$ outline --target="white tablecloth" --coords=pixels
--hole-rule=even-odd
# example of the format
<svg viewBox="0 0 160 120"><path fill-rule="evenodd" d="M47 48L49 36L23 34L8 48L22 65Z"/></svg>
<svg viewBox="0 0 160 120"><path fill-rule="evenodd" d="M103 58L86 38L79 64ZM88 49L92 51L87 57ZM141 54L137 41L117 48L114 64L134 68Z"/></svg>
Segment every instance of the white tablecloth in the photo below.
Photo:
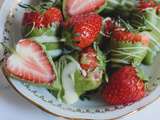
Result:
<svg viewBox="0 0 160 120"><path fill-rule="evenodd" d="M8 84L2 74L0 74L0 120L59 120L62 118L57 118L42 111L38 108L33 105L19 95L10 87L8 87ZM147 107L139 112L138 112L135 114L119 119L122 120L156 120L160 119L160 102L158 99L157 101ZM3 1L4 0L0 0L0 6Z"/></svg>

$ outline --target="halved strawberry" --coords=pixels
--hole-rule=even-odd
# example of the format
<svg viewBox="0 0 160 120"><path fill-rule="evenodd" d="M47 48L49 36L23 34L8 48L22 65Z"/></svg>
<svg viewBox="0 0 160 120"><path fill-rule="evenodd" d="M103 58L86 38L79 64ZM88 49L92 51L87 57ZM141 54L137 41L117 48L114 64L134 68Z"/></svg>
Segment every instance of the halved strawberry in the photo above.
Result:
<svg viewBox="0 0 160 120"><path fill-rule="evenodd" d="M68 15L70 16L86 13L96 11L96 10L101 8L105 3L107 1L103 0L64 0L63 3L63 12Z"/></svg>
<svg viewBox="0 0 160 120"><path fill-rule="evenodd" d="M53 83L56 79L56 75L54 70L52 64L49 59L43 48L37 43L34 41L30 39L23 39L18 42L16 46L16 52L15 52L6 60L6 64L5 69L10 76L16 77L22 80L33 83L38 84L48 84L46 85Z"/></svg>

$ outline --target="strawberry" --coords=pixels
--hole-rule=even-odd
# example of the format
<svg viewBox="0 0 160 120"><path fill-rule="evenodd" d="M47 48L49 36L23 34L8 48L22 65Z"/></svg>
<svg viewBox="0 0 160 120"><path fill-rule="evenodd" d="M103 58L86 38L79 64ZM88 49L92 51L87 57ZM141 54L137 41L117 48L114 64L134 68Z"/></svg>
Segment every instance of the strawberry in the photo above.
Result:
<svg viewBox="0 0 160 120"><path fill-rule="evenodd" d="M62 16L61 12L58 8L52 7L48 9L43 13L38 12L40 11L31 12L33 11L24 13L23 21L23 25L26 26L31 26L31 28L34 24L36 28L41 28L45 26L46 27L50 26L51 24L56 22L59 23L62 21Z"/></svg>
<svg viewBox="0 0 160 120"><path fill-rule="evenodd" d="M18 42L16 46L16 52L13 53L6 61L5 69L10 76L18 78L21 80L25 80L23 81L39 84L48 84L46 85L53 83L56 79L56 75L51 62L50 62L49 58L42 47L36 42L30 39L23 39Z"/></svg>
<svg viewBox="0 0 160 120"><path fill-rule="evenodd" d="M110 60L112 64L112 67L121 67L121 65L129 64L133 64L138 65L142 62L148 51L149 39L146 35L143 35L139 33L136 33L128 31L125 28L121 27L115 27L113 31L112 30L112 34L110 42L110 46L111 52L110 51L111 58Z"/></svg>
<svg viewBox="0 0 160 120"><path fill-rule="evenodd" d="M72 45L76 46L82 49L89 47L96 39L98 36L100 32L102 25L102 17L95 13L89 13L87 14L83 14L74 16L69 19L65 24L65 28L68 29L66 28L71 28L72 32L73 35L69 35L67 35L72 33L70 31L66 33L65 31L65 35L64 36L71 44ZM68 38L67 38L68 36L70 37ZM64 30L66 31L68 30Z"/></svg>
<svg viewBox="0 0 160 120"><path fill-rule="evenodd" d="M153 0L139 0L138 7L141 11L142 11L148 8L152 8L156 7L156 2Z"/></svg>
<svg viewBox="0 0 160 120"><path fill-rule="evenodd" d="M36 28L40 28L44 26L42 23L43 19L43 18L40 14L39 12L28 12L24 13L23 21L23 25L26 26L31 26L32 28L33 24Z"/></svg>
<svg viewBox="0 0 160 120"><path fill-rule="evenodd" d="M118 41L127 42L131 42L133 44L138 43L138 42L143 44L144 46L148 46L149 42L149 38L147 36L139 34L126 31L118 30L117 32L116 29L113 33L112 38Z"/></svg>
<svg viewBox="0 0 160 120"><path fill-rule="evenodd" d="M157 4L156 12L159 16L160 14L160 3L158 6Z"/></svg>
<svg viewBox="0 0 160 120"><path fill-rule="evenodd" d="M124 66L114 73L113 73L109 79L109 83L106 85L102 91L102 96L106 103L113 105L119 105L123 104L125 105L139 100L144 97L145 93L145 86L143 80L139 77L135 67L129 66Z"/></svg>
<svg viewBox="0 0 160 120"><path fill-rule="evenodd" d="M142 29L141 34L142 34L146 36L150 39L149 46L150 51L148 51L148 52L143 62L143 63L148 65L153 63L154 58L160 50L160 43L159 39L160 35L156 33L160 32L159 31L160 25L159 18L160 20L159 11L159 2L154 0L139 0L139 3L137 7L137 12L136 10L135 15L133 14L131 18L132 20L131 24L132 24L138 28L147 28L143 30Z"/></svg>
<svg viewBox="0 0 160 120"><path fill-rule="evenodd" d="M51 36L54 35L55 31L57 27L62 21L63 18L60 9L59 9L55 7L49 7L45 8L45 9L40 7L36 8L32 7L34 6L31 7L31 5L19 5L22 7L26 8L30 8L31 10L24 13L23 20L22 22L24 27L24 31L25 37L32 37L36 36L45 35L43 34Z"/></svg>
<svg viewBox="0 0 160 120"><path fill-rule="evenodd" d="M62 14L60 10L54 7L51 8L48 9L48 11L47 9L43 16L44 17L43 22L44 26L47 27L51 25L53 23L60 23L62 20Z"/></svg>
<svg viewBox="0 0 160 120"><path fill-rule="evenodd" d="M87 48L83 51L81 52L80 59L80 64L83 69L87 71L90 69L94 70L98 65L98 61L96 55L97 57L96 52L93 48L89 47L90 48Z"/></svg>
<svg viewBox="0 0 160 120"><path fill-rule="evenodd" d="M105 25L105 36L108 40L109 39L112 31L114 27L114 22L111 18L107 17L109 18L106 18Z"/></svg>
<svg viewBox="0 0 160 120"><path fill-rule="evenodd" d="M90 12L97 11L95 10L101 11L101 10L105 4L107 2L104 0L84 0L86 1L82 0L64 0L63 3L63 10L65 15L73 16L75 15L82 14Z"/></svg>

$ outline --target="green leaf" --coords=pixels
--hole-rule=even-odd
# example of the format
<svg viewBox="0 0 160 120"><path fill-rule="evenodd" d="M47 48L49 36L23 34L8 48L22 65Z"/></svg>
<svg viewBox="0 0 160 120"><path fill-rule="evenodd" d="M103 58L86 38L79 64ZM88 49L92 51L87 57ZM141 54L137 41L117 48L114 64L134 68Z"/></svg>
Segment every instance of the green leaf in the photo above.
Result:
<svg viewBox="0 0 160 120"><path fill-rule="evenodd" d="M106 57L102 51L100 49L97 43L95 42L93 45L94 48L97 54L97 56L96 56L100 65L101 66L99 66L101 70L105 70L106 68Z"/></svg>
<svg viewBox="0 0 160 120"><path fill-rule="evenodd" d="M57 76L57 81L55 81L55 84L53 84L52 88L49 89L53 91L51 92L54 93L59 101L64 102L68 104L71 104L75 102L79 99L79 97L74 88L75 82L74 78L74 74L75 70L80 70L79 65L75 60L74 58L68 55L64 55L66 56L62 56L59 60L59 61L56 62Z"/></svg>
<svg viewBox="0 0 160 120"><path fill-rule="evenodd" d="M124 17L128 17L133 9L135 9L135 7L137 3L137 1L135 0L107 0L107 4L106 5L102 11L101 10L100 14L105 17L107 16L105 15L117 18L119 16Z"/></svg>
<svg viewBox="0 0 160 120"><path fill-rule="evenodd" d="M110 58L109 60L111 61L112 67L117 66L119 67L123 65L129 64L140 65L141 61L142 62L146 55L148 50L148 47L146 47L140 43L136 43L134 44L130 42L123 42L115 40L112 39L110 43L111 44L110 47L111 47L110 54Z"/></svg>
<svg viewBox="0 0 160 120"><path fill-rule="evenodd" d="M28 4L24 4L20 3L19 6L26 9L30 9L34 11L38 11L37 8L32 5Z"/></svg>
<svg viewBox="0 0 160 120"><path fill-rule="evenodd" d="M102 81L101 78L102 80L102 75L100 75L98 79L96 79L94 78L94 74L101 74L101 71L97 72L99 71L94 71L90 73L85 77L84 77L80 71L76 71L74 75L75 83L75 88L78 95L81 95L87 92L88 91L89 91L93 90L97 88L101 85Z"/></svg>
<svg viewBox="0 0 160 120"><path fill-rule="evenodd" d="M160 36L160 16L156 13L156 9L154 8L149 8L151 9L147 9L143 12L142 16L143 15L145 19L145 27L151 30L149 31L144 31L141 33L149 37L150 39L150 43L149 45L150 51L148 51L147 55L144 61L144 63L149 64L151 64L154 59L154 58L160 50L160 38L159 40Z"/></svg>
<svg viewBox="0 0 160 120"><path fill-rule="evenodd" d="M35 28L34 26L32 27L25 27L24 30L23 35L26 37L35 37L44 35L51 36L55 36L57 29L59 25L55 23L52 24L52 25L47 28L43 27L44 28Z"/></svg>
<svg viewBox="0 0 160 120"><path fill-rule="evenodd" d="M140 79L145 81L149 81L149 80L148 76L146 76L143 70L138 66L133 66L136 68L137 74Z"/></svg>

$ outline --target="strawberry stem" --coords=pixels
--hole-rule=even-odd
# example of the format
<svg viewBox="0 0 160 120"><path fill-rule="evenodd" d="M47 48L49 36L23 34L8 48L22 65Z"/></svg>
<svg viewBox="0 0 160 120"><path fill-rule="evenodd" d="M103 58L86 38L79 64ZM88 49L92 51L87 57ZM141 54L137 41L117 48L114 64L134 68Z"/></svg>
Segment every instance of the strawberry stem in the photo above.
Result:
<svg viewBox="0 0 160 120"><path fill-rule="evenodd" d="M34 6L27 4L21 4L23 3L19 4L19 6L26 9L30 9L34 11L38 11L37 10Z"/></svg>
<svg viewBox="0 0 160 120"><path fill-rule="evenodd" d="M29 9L33 11L36 11L42 13L48 9L49 8L56 6L58 3L58 1L56 0L54 2L50 0L44 3L41 3L41 4L37 6L32 6L34 5L20 3L19 5L20 7L25 9Z"/></svg>
<svg viewBox="0 0 160 120"><path fill-rule="evenodd" d="M26 33L25 37L28 37L33 31L35 27L35 22L34 22L32 27L30 31L27 33Z"/></svg>

